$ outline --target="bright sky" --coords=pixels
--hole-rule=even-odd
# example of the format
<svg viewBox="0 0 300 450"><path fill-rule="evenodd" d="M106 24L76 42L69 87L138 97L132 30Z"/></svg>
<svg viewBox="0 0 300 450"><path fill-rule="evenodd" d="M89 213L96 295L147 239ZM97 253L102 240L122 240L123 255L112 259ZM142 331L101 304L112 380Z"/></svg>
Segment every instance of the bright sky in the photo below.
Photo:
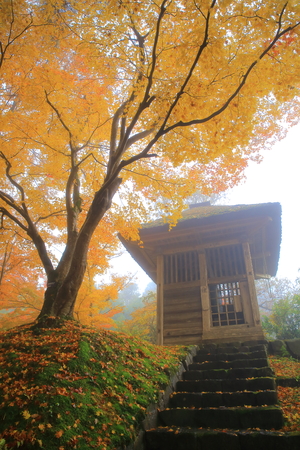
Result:
<svg viewBox="0 0 300 450"><path fill-rule="evenodd" d="M292 128L285 139L277 143L271 150L264 152L263 157L263 162L259 164L251 163L246 172L247 179L245 183L234 188L228 194L228 204L237 204L242 203L246 204L272 202L280 202L282 207L282 238L279 265L277 275L278 278L288 277L293 280L298 276L298 269L300 269L300 241L299 237L300 213L300 204L299 200L300 192L300 125Z"/></svg>
<svg viewBox="0 0 300 450"><path fill-rule="evenodd" d="M246 171L246 181L242 184L227 192L226 204L251 204L271 202L280 202L282 206L282 237L280 257L277 277L282 278L286 277L292 280L299 276L298 271L300 267L300 199L300 124L290 130L286 138L275 145L272 150L265 151L263 155L264 159L260 164L251 163ZM127 254L116 260L115 269L123 275L130 271L137 276L137 281L142 292L151 280L139 267L131 257Z"/></svg>

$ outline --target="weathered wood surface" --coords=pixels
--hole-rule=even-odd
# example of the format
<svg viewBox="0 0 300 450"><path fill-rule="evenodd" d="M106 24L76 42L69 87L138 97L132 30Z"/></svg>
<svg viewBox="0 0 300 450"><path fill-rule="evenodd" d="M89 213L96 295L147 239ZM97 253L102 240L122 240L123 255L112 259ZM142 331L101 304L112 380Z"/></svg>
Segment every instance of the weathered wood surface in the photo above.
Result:
<svg viewBox="0 0 300 450"><path fill-rule="evenodd" d="M164 344L180 344L199 342L202 334L202 318L200 292L200 286L179 287L172 289L164 290Z"/></svg>

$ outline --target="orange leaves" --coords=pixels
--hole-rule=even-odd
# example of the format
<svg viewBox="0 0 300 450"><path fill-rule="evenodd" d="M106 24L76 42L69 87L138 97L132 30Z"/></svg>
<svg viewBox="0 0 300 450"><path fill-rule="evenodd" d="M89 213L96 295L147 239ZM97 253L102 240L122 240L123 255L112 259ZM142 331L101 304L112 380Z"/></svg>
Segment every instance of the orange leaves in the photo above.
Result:
<svg viewBox="0 0 300 450"><path fill-rule="evenodd" d="M300 431L300 387L285 387L279 385L277 388L277 392L279 403L283 411L286 422L284 429L286 431ZM269 356L270 364L275 373L276 377L280 378L293 379L298 380L300 375L300 362L289 358L281 358L273 356Z"/></svg>
<svg viewBox="0 0 300 450"><path fill-rule="evenodd" d="M55 433L55 437L59 439L60 438L61 438L64 432L62 431L64 430L60 430Z"/></svg>
<svg viewBox="0 0 300 450"><path fill-rule="evenodd" d="M132 319L123 322L119 327L123 331L129 334L136 335L153 343L156 343L156 294L153 290L147 293L143 298L144 307L136 308L131 314ZM143 357L145 357L141 350L139 354Z"/></svg>
<svg viewBox="0 0 300 450"><path fill-rule="evenodd" d="M23 417L27 420L31 417L31 415L28 410L26 410L22 412Z"/></svg>
<svg viewBox="0 0 300 450"><path fill-rule="evenodd" d="M286 431L300 431L300 388L293 388L278 386L277 391L278 395L278 399L283 410L284 416L287 422L285 428Z"/></svg>
<svg viewBox="0 0 300 450"><path fill-rule="evenodd" d="M39 266L39 261L36 261L37 256L33 250L28 244L24 244L17 234L6 232L2 236L2 240L0 246L0 308L1 312L0 317L0 328L5 329L35 320L42 304L43 294L43 288L42 284L43 274Z"/></svg>
<svg viewBox="0 0 300 450"><path fill-rule="evenodd" d="M96 288L92 277L86 277L79 292L77 302L75 309L75 314L82 324L87 325L104 328L109 328L114 324L113 317L116 314L120 313L123 309L121 305L114 306L112 302L118 297L118 293L123 288L126 281L126 277L121 277L113 276L111 281Z"/></svg>
<svg viewBox="0 0 300 450"><path fill-rule="evenodd" d="M248 160L255 157L262 146L269 145L286 132L281 123L295 123L300 115L299 93L300 79L300 61L297 45L300 6L295 2L236 2L201 2L201 7L194 2L167 2L165 10L152 2L103 2L99 14L99 5L81 0L66 8L63 2L34 2L19 0L12 11L12 4L7 1L1 10L0 33L4 57L0 62L2 86L1 97L1 174L4 181L0 197L4 227L19 228L24 239L33 238L47 274L56 268L62 254L73 255L73 246L89 214L95 193L114 184L116 176L121 176L123 184L115 203L91 228L91 251L89 257L89 284L93 286L95 273L104 273L108 266L107 261L118 247L116 232L135 238L139 227L160 210L173 227L184 208L184 199L198 189L207 194L231 187L241 180ZM106 300L115 297L112 287L102 294L85 285L81 290L76 307L76 315L86 323L108 326L115 311L105 304ZM19 290L26 298L34 298L30 315L17 320L24 321L38 310L38 290L31 286L30 293ZM264 55L265 45L286 30L268 56ZM104 306L106 316L99 321L96 316ZM76 260L86 260L86 254L76 254ZM10 287L7 283L6 294L11 297ZM13 316L9 322L16 325L17 319Z"/></svg>
<svg viewBox="0 0 300 450"><path fill-rule="evenodd" d="M274 370L277 377L294 378L299 378L300 376L300 365L298 361L292 359L282 358L274 356L269 356L269 358L271 365L272 369Z"/></svg>
<svg viewBox="0 0 300 450"><path fill-rule="evenodd" d="M0 439L4 438L9 448L18 448L20 442L29 447L41 445L51 448L99 447L110 449L126 445L136 435L136 425L142 418L148 403L155 401L157 391L169 380L162 367L176 368L184 353L170 349L146 346L141 342L118 333L105 331L97 332L93 329L81 327L76 322L65 322L60 328L54 329L31 328L27 326L1 334L1 356L0 363L8 375L1 379L0 393L5 389L7 398L0 395L0 406L6 414L6 421L0 424ZM46 369L43 364L45 355L50 364ZM72 347L74 357L66 360ZM65 362L58 361L58 353ZM28 369L23 379L22 371ZM15 405L9 406L13 399ZM52 376L59 373L60 377ZM29 349L24 343L29 343Z"/></svg>

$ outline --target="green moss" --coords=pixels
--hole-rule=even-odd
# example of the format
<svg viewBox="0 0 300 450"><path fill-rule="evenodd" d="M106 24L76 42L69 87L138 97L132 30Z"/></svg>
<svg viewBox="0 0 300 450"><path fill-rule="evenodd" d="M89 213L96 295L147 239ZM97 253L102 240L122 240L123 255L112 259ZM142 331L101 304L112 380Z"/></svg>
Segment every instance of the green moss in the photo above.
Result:
<svg viewBox="0 0 300 450"><path fill-rule="evenodd" d="M31 449L45 447L49 450L53 450L61 447L65 449L77 447L81 449L102 448L112 449L126 445L135 437L148 405L157 399L159 390L168 384L169 373L174 373L187 350L186 348L167 348L157 347L140 340L122 334L83 328L73 322L67 323L55 329L44 328L37 330L26 327L22 330L3 334L1 367L3 378L3 392L0 396L0 410L6 414L5 421L0 422L0 438L4 439L11 448Z"/></svg>

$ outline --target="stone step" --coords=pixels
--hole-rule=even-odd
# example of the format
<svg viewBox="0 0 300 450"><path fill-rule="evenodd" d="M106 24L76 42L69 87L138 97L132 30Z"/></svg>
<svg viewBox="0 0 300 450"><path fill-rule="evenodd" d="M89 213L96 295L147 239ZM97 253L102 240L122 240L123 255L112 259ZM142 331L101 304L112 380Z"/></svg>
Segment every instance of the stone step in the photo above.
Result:
<svg viewBox="0 0 300 450"><path fill-rule="evenodd" d="M191 427L197 428L201 427L214 429L219 428L229 428L238 430L252 428L275 429L280 429L284 424L282 412L280 408L276 406L267 406L265 407L246 407L230 408L226 407L214 408L168 408L159 412L159 423L164 426Z"/></svg>
<svg viewBox="0 0 300 450"><path fill-rule="evenodd" d="M179 408L193 407L198 408L215 407L219 407L223 406L228 407L241 406L248 405L252 406L273 405L278 402L276 390L271 391L263 391L253 392L249 391L239 392L204 392L200 393L188 392L176 392L170 396L169 406L172 408Z"/></svg>
<svg viewBox="0 0 300 450"><path fill-rule="evenodd" d="M246 353L250 353L258 351L262 351L266 350L266 346L263 344L256 344L245 346L237 346L233 344L231 345L217 346L211 345L207 345L200 347L198 351L197 350L197 354L201 355L208 354L215 354L219 355L224 354Z"/></svg>
<svg viewBox="0 0 300 450"><path fill-rule="evenodd" d="M227 369L193 370L189 370L183 373L183 380L193 380L216 379L222 380L226 379L247 378L268 377L272 377L274 374L270 367L265 367L261 368L241 368Z"/></svg>
<svg viewBox="0 0 300 450"><path fill-rule="evenodd" d="M145 439L148 450L213 450L217 449L230 450L299 450L300 446L300 433L282 433L274 431L254 430L256 431L224 430L216 430L169 427L160 427L156 429L147 431Z"/></svg>
<svg viewBox="0 0 300 450"><path fill-rule="evenodd" d="M183 379L177 382L175 392L171 394L168 407L158 413L158 422L161 427L146 432L146 450L213 450L217 449L244 450L300 450L300 433L292 434L274 431L282 428L284 424L283 412L277 404L276 381L272 370L269 365L264 341L258 343L253 341L239 345L235 343L223 344L209 344L201 347L183 375Z"/></svg>
<svg viewBox="0 0 300 450"><path fill-rule="evenodd" d="M267 358L267 354L265 349L257 351L256 351L249 353L242 352L232 353L226 353L219 354L207 352L203 353L198 353L193 357L194 362L215 361L233 361L237 359L248 359Z"/></svg>
<svg viewBox="0 0 300 450"><path fill-rule="evenodd" d="M189 365L188 370L200 370L219 369L242 368L257 368L268 367L269 365L267 358L260 358L258 359L238 359L231 361L215 361L195 362Z"/></svg>
<svg viewBox="0 0 300 450"><path fill-rule="evenodd" d="M204 380L194 380L178 381L176 385L176 392L216 392L220 391L225 392L249 391L272 390L276 390L276 383L274 378L270 377L258 377L260 378L248 379L240 379L214 380L210 379Z"/></svg>

